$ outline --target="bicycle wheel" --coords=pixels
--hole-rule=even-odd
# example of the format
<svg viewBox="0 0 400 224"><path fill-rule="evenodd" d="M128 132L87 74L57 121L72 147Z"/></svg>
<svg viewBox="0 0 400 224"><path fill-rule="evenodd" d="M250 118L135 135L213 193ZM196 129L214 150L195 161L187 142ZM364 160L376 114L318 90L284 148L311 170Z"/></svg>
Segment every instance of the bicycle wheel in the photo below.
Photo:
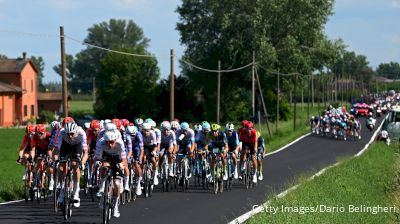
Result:
<svg viewBox="0 0 400 224"><path fill-rule="evenodd" d="M64 189L64 195L63 208L63 212L64 220L67 220L69 216L70 204L69 192L70 190L69 186L70 184L70 179L68 174L66 177Z"/></svg>
<svg viewBox="0 0 400 224"><path fill-rule="evenodd" d="M58 179L58 169L56 165L54 165L53 172L54 179L53 196L53 201L54 211L57 212L58 212L58 203L57 201L59 193L57 189Z"/></svg>
<svg viewBox="0 0 400 224"><path fill-rule="evenodd" d="M110 211L111 198L110 195L110 183L111 185L110 179L111 178L107 177L105 185L105 187L103 199L103 222L104 224L108 223L110 214L109 215Z"/></svg>
<svg viewBox="0 0 400 224"><path fill-rule="evenodd" d="M83 186L84 194L87 195L88 195L89 191L88 184L89 184L88 180L89 174L89 165L87 161L85 167L83 174Z"/></svg>
<svg viewBox="0 0 400 224"><path fill-rule="evenodd" d="M26 203L29 200L30 196L30 190L31 188L29 186L29 177L30 179L29 175L30 171L28 170L26 170L25 173L25 179L24 183L25 189L24 194L25 192L24 197Z"/></svg>

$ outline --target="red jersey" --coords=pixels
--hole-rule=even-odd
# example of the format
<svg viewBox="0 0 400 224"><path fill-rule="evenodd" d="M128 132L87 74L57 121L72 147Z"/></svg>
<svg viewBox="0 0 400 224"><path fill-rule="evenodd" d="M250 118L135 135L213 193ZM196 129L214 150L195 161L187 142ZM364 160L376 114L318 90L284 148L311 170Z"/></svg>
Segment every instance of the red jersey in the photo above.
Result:
<svg viewBox="0 0 400 224"><path fill-rule="evenodd" d="M93 132L91 128L89 128L86 130L86 133L87 141L86 141L89 145L92 141L96 141L97 139L97 137Z"/></svg>
<svg viewBox="0 0 400 224"><path fill-rule="evenodd" d="M35 147L39 149L46 150L47 150L51 139L51 134L50 132L46 132L45 135L46 135L44 139L40 139L39 136L35 135L32 138L31 143L31 147Z"/></svg>
<svg viewBox="0 0 400 224"><path fill-rule="evenodd" d="M252 144L254 144L257 140L257 132L254 128L252 129L251 130L250 135L247 131L247 128L239 128L238 131L239 136L239 140L245 143Z"/></svg>
<svg viewBox="0 0 400 224"><path fill-rule="evenodd" d="M26 151L31 149L31 138L29 134L25 134L25 135L22 141L20 148L22 148L23 150L27 150Z"/></svg>

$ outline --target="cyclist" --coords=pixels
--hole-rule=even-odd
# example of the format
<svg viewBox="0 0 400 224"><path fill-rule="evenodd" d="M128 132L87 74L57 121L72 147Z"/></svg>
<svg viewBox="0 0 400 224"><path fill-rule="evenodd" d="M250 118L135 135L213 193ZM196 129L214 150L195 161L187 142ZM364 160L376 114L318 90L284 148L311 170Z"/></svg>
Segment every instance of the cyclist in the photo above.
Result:
<svg viewBox="0 0 400 224"><path fill-rule="evenodd" d="M176 130L175 135L176 133L177 139L177 144L179 149L178 152L183 154L183 156L189 155L191 159L193 157L194 145L195 140L194 131L192 130L187 122L182 122L180 126L180 129ZM189 179L191 176L191 171L190 173L191 168L188 169L190 169L188 173L189 175ZM191 162L188 164L192 164Z"/></svg>
<svg viewBox="0 0 400 224"><path fill-rule="evenodd" d="M86 141L88 145L89 152L88 154L94 158L95 150L96 148L97 138L101 130L102 130L100 121L96 120L92 120L90 123L90 127L86 130L86 136L87 140ZM89 161L90 170L93 171L94 169L94 162L91 158ZM91 180L92 174L91 176L89 173L88 178L89 188L91 185Z"/></svg>
<svg viewBox="0 0 400 224"><path fill-rule="evenodd" d="M262 167L262 159L265 158L266 154L265 143L264 144L264 139L261 135L259 131L257 131L257 137L258 145L257 156L258 174L258 180L262 181L263 180Z"/></svg>
<svg viewBox="0 0 400 224"><path fill-rule="evenodd" d="M234 128L234 124L232 123L227 123L226 125L226 129L225 133L227 138L228 144L229 152L231 152L233 164L234 166L234 178L236 179L238 178L237 163L237 159L240 145L239 144L239 138L237 133Z"/></svg>
<svg viewBox="0 0 400 224"><path fill-rule="evenodd" d="M75 122L69 122L64 125L64 129L60 131L59 137L58 138L57 147L59 151L60 160L59 171L59 179L61 183L61 192L58 198L58 202L61 203L63 202L63 188L64 186L63 181L65 180L66 172L66 163L69 156L71 156L71 166L73 170L73 193L74 207L79 207L80 203L79 192L80 170L79 168L80 164L84 164L86 161L81 160L82 154L83 152L87 154L86 134L82 128L78 126Z"/></svg>
<svg viewBox="0 0 400 224"><path fill-rule="evenodd" d="M142 127L143 123L144 123L142 118L136 118L135 121L135 125L140 132L142 129Z"/></svg>
<svg viewBox="0 0 400 224"><path fill-rule="evenodd" d="M32 137L35 133L35 126L33 125L27 125L25 130L25 134L22 141L19 149L18 158L16 161L19 164L25 164L25 166L27 170L31 170L33 161L32 160L33 157L31 149L31 139ZM24 181L26 177L24 174L23 179ZM31 185L31 179L28 184Z"/></svg>
<svg viewBox="0 0 400 224"><path fill-rule="evenodd" d="M96 149L95 158L96 164L101 165L100 172L101 174L99 191L97 194L98 197L103 197L105 188L106 176L107 172L109 168L113 171L113 196L112 200L113 212L113 217L120 218L120 214L118 208L121 183L122 172L124 161L126 158L125 147L122 139L118 138L117 130L105 131L103 138L96 144ZM100 209L103 209L103 201L101 198L99 204Z"/></svg>
<svg viewBox="0 0 400 224"><path fill-rule="evenodd" d="M52 153L51 148L49 148L50 139L51 137L51 133L46 131L46 126L43 124L38 124L36 127L35 134L31 139L31 151L33 151L34 155L35 166L32 173L36 173L39 168L39 167L44 166L44 161L47 157L48 160L47 171L50 177L49 185L48 187L50 191L52 191L54 187L53 169L50 165L52 158ZM43 173L40 173L41 177L41 186L39 187L43 188L44 186L44 177Z"/></svg>
<svg viewBox="0 0 400 224"><path fill-rule="evenodd" d="M175 133L171 130L171 125L169 121L163 121L161 124L161 137L160 154L159 156L160 160L159 165L161 166L163 162L163 157L164 153L168 153L168 162L169 176L173 176L173 157L175 153L174 148L175 150L175 145L177 144L176 139Z"/></svg>
<svg viewBox="0 0 400 224"><path fill-rule="evenodd" d="M135 174L137 178L136 195L141 195L142 193L140 183L142 180L142 168L141 170L142 161L144 150L143 136L142 136L141 132L139 132L137 127L133 125L129 125L127 128L127 143L128 153L130 150L134 160L130 161L135 163ZM127 157L130 158L132 157Z"/></svg>
<svg viewBox="0 0 400 224"><path fill-rule="evenodd" d="M195 137L195 139L194 148L197 153L201 155L203 162L206 156L206 150L204 150L206 143L206 138L207 134L211 131L211 126L207 121L203 121L201 124L201 131L198 131ZM207 171L206 175L210 182L210 180L211 176Z"/></svg>
<svg viewBox="0 0 400 224"><path fill-rule="evenodd" d="M256 170L257 170L257 163L256 158L258 147L257 135L256 131L253 127L253 123L251 121L248 121L244 122L244 128L239 129L239 140L241 141L242 145L241 164L244 164L244 162L247 158L247 153L249 153L252 158L253 165L255 169ZM257 171L253 175L253 182L256 183L257 181ZM241 179L240 176L239 179Z"/></svg>
<svg viewBox="0 0 400 224"><path fill-rule="evenodd" d="M155 133L151 129L151 124L146 122L145 121L142 125L143 138L144 148L144 153L142 169L143 169L143 165L147 163L147 159L151 159L153 167L153 177L154 185L158 185L157 170L156 160L157 152L157 142Z"/></svg>
<svg viewBox="0 0 400 224"><path fill-rule="evenodd" d="M124 143L126 146L126 134L125 129L121 120L117 119L113 119L112 121L116 126L116 128ZM129 178L130 174L129 167L127 161L127 160L122 161L124 162L124 175L123 179L124 189L126 191L130 191L129 184ZM129 152L129 149L127 154L128 158L131 158L132 154L132 153L131 149ZM126 120L126 119L125 123L128 122L128 123L130 122Z"/></svg>
<svg viewBox="0 0 400 224"><path fill-rule="evenodd" d="M223 168L224 166L223 173L223 180L227 180L228 178L227 174L226 159L226 154L229 147L228 148L228 143L227 138L224 132L220 131L220 125L213 123L215 124L211 124L211 132L208 133L206 137L206 141L205 150L209 152L210 156L210 162L209 162L211 170L211 176L214 177L214 169L216 157L219 156L221 157ZM214 152L214 149L218 149L218 151L217 156Z"/></svg>

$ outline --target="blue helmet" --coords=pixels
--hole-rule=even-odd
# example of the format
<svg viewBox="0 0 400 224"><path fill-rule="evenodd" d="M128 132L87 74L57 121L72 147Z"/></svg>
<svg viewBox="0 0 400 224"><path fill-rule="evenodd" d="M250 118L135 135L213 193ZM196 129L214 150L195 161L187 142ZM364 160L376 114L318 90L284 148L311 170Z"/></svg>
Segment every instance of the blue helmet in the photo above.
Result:
<svg viewBox="0 0 400 224"><path fill-rule="evenodd" d="M210 125L207 121L203 121L202 124L202 129L205 130L210 131L211 130L211 126Z"/></svg>
<svg viewBox="0 0 400 224"><path fill-rule="evenodd" d="M186 122L182 122L181 125L181 129L183 130L187 130L189 128L189 124Z"/></svg>

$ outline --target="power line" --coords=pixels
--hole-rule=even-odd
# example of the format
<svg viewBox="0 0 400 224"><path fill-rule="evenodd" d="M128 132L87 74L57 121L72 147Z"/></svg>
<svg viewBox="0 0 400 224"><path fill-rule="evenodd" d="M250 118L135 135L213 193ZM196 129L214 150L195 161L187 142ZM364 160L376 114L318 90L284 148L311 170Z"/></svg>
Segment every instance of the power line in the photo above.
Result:
<svg viewBox="0 0 400 224"><path fill-rule="evenodd" d="M183 59L180 59L180 61L190 66L203 71L215 73L221 72L222 73L226 73L238 71L244 69L253 65L253 62L250 63L244 66L237 68L225 70L214 70L208 69L198 66L195 65Z"/></svg>

